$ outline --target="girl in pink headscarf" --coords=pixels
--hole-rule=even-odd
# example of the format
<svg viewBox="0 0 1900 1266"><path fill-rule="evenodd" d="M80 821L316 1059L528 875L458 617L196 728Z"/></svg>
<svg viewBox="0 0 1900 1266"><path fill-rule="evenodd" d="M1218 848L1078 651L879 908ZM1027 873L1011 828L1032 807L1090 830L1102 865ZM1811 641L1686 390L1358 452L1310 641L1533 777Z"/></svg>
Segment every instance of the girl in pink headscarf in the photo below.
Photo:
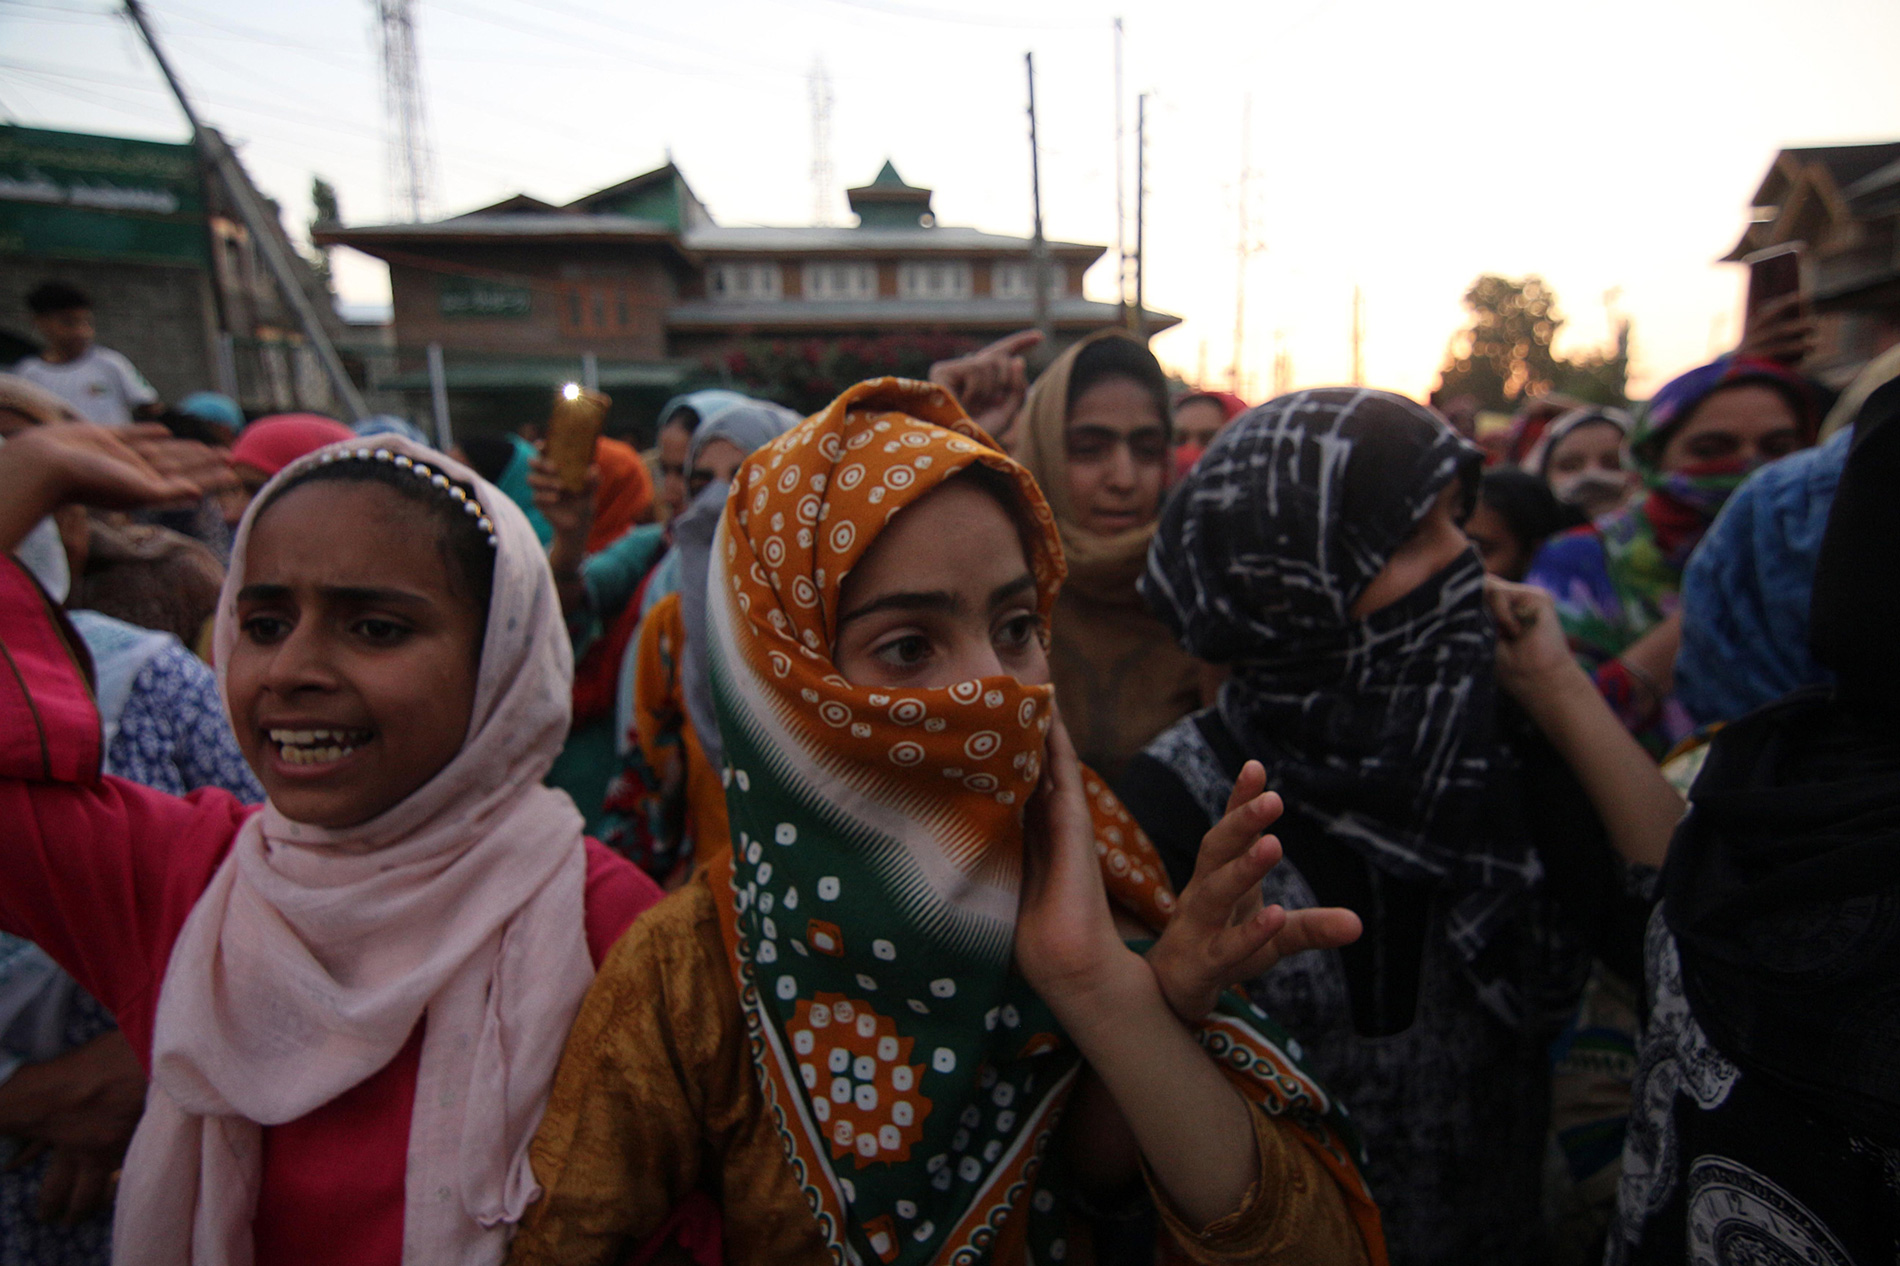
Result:
<svg viewBox="0 0 1900 1266"><path fill-rule="evenodd" d="M15 671L0 675L0 927L38 942L114 1014L153 1078L147 1107L124 1163L113 1245L117 1263L500 1263L514 1224L539 1191L527 1155L566 1032L603 953L659 891L628 864L586 839L572 802L540 784L567 730L572 656L545 558L522 513L489 483L422 446L388 435L286 460L241 519L214 633L220 687L242 750L270 797L257 812L216 791L180 800L99 774L99 721L71 631L11 556L0 557L0 642ZM75 426L35 429L0 449L0 556L40 517L60 504L142 505L196 492L153 472L108 432Z"/></svg>
<svg viewBox="0 0 1900 1266"><path fill-rule="evenodd" d="M231 449L228 458L242 487L220 498L227 523L235 529L249 503L272 477L292 462L326 446L354 438L354 433L339 421L318 414L300 413L263 417L246 426Z"/></svg>

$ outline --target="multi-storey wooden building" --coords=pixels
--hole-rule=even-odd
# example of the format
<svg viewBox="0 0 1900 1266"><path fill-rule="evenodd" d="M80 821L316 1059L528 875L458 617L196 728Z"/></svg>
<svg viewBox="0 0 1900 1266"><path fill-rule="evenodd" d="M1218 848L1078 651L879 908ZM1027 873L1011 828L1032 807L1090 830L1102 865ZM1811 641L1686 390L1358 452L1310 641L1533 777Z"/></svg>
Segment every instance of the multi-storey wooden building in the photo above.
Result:
<svg viewBox="0 0 1900 1266"><path fill-rule="evenodd" d="M1900 140L1885 143L1799 148L1780 151L1750 202L1755 216L1727 260L1738 261L1754 251L1788 242L1805 244L1810 285L1817 316L1818 347L1807 368L1834 386L1844 386L1871 358L1900 341Z"/></svg>
<svg viewBox="0 0 1900 1266"><path fill-rule="evenodd" d="M320 245L353 247L385 261L390 269L395 344L404 349L442 347L457 408L479 414L522 409L592 355L602 387L617 396L616 425L640 427L663 394L685 383L715 381L746 348L791 340L807 350L843 340L909 335L942 346L976 346L1034 322L1030 240L938 224L931 213L932 190L907 185L888 161L874 182L848 191L855 227L760 227L719 225L672 164L557 206L524 195L438 222L328 228L316 233ZM1050 316L1059 344L1118 320L1116 306L1083 297L1083 274L1105 251L1100 245L1050 242ZM421 369L410 363L387 384L410 393L425 386ZM1150 332L1176 324L1174 316L1150 312Z"/></svg>

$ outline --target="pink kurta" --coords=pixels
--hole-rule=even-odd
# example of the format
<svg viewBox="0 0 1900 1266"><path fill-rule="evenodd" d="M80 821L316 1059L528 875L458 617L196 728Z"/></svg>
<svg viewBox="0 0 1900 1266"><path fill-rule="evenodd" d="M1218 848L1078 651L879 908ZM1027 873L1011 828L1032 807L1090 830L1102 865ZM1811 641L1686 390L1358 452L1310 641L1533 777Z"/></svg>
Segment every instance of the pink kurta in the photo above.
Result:
<svg viewBox="0 0 1900 1266"><path fill-rule="evenodd" d="M36 942L115 1015L133 1048L148 1065L160 987L176 936L252 809L214 788L180 799L99 774L101 732L89 688L57 618L28 574L9 556L0 556L0 927ZM420 1025L400 1053L379 1072L301 1119L265 1130L262 1187L254 1227L256 1262L272 1266L346 1262L393 1266L401 1261L403 1185L422 1034ZM596 966L633 919L663 895L639 870L588 839L584 918L587 943Z"/></svg>

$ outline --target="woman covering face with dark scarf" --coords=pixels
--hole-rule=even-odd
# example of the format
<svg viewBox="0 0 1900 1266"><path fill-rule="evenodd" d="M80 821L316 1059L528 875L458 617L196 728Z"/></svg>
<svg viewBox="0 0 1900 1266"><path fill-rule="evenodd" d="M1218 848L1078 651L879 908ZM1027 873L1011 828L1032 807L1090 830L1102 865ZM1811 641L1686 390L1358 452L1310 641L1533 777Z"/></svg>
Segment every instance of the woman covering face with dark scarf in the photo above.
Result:
<svg viewBox="0 0 1900 1266"><path fill-rule="evenodd" d="M1662 902L1648 932L1650 1019L1643 1041L1609 1262L1792 1261L1828 1266L1895 1261L1894 1227L1900 1223L1900 1076L1900 684L1890 642L1900 607L1893 562L1900 535L1900 383L1869 397L1833 504L1816 568L1809 641L1817 661L1838 675L1836 685L1806 688L1723 728L1715 737L1662 875Z"/></svg>
<svg viewBox="0 0 1900 1266"><path fill-rule="evenodd" d="M1148 349L1116 330L1085 338L1058 358L1034 383L1012 431L1013 453L1037 480L1054 513L1070 571L1054 612L1050 660L1057 694L1082 759L1110 779L1150 738L1201 703L1201 667L1179 649L1168 632L1144 607L1136 589L1171 470L1169 412L1165 376Z"/></svg>
<svg viewBox="0 0 1900 1266"><path fill-rule="evenodd" d="M1388 393L1338 388L1282 396L1235 421L1168 501L1142 583L1144 594L1194 656L1232 667L1217 704L1171 727L1130 765L1119 790L1176 875L1224 803L1220 785L1253 758L1288 806L1276 829L1288 860L1266 878L1266 899L1289 907L1342 904L1360 913L1367 932L1355 946L1288 962L1250 986L1253 999L1296 1035L1367 1134L1372 1184L1396 1262L1521 1262L1535 1259L1548 1086L1545 1043L1581 983L1583 926L1551 894L1588 899L1607 890L1614 871L1576 786L1497 738L1493 684L1494 630L1483 604L1484 571L1457 526L1474 495L1481 455L1428 409ZM1533 804L1550 819L1534 827L1522 811Z"/></svg>
<svg viewBox="0 0 1900 1266"><path fill-rule="evenodd" d="M1630 451L1647 494L1621 511L1549 542L1534 562L1526 580L1555 594L1562 621L1577 653L1627 727L1657 755L1692 732L1693 723L1673 693L1673 665L1680 640L1680 593L1683 568L1727 499L1755 469L1812 442L1820 419L1814 392L1804 380L1780 363L1728 356L1683 375L1664 386L1647 405L1630 440Z"/></svg>

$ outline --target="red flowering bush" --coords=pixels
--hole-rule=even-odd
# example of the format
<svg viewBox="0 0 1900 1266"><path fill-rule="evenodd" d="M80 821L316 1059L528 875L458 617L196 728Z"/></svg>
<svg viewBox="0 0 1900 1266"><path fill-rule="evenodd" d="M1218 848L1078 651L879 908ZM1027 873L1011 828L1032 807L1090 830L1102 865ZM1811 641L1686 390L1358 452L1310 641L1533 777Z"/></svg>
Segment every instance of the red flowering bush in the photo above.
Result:
<svg viewBox="0 0 1900 1266"><path fill-rule="evenodd" d="M726 376L738 390L777 401L803 413L817 412L849 386L862 380L890 375L923 379L932 363L973 352L984 343L980 338L944 333L849 336L837 339L751 339L704 361L709 372Z"/></svg>

